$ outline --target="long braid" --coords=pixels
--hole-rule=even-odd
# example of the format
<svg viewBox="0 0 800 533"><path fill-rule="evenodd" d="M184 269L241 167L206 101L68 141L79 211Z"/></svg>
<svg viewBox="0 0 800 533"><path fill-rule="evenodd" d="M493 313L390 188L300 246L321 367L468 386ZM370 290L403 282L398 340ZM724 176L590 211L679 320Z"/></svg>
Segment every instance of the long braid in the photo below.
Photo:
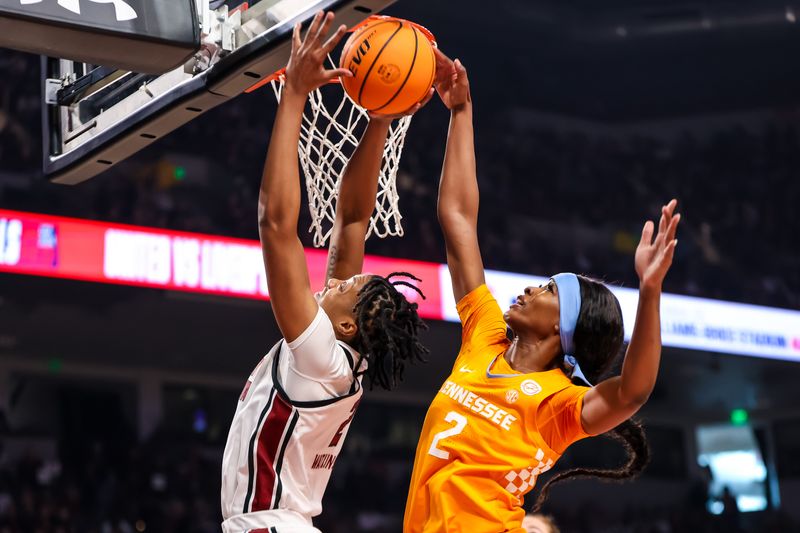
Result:
<svg viewBox="0 0 800 533"><path fill-rule="evenodd" d="M649 462L650 458L650 449L641 423L633 419L629 419L603 435L622 443L628 455L628 460L626 464L616 469L575 468L557 474L550 478L542 487L533 508L534 512L538 512L548 497L551 485L570 479L594 477L609 481L620 481L635 478L642 472Z"/></svg>
<svg viewBox="0 0 800 533"><path fill-rule="evenodd" d="M360 291L354 311L358 333L353 345L369 362L366 374L370 380L370 389L377 385L387 390L392 390L402 378L406 363L424 362L428 350L418 340L419 331L427 329L427 325L418 316L416 303L410 303L397 288L401 286L413 289L424 299L424 294L417 286L406 280L392 280L392 278L403 277L416 281L422 281L412 275L404 272L395 272L385 277L373 276Z"/></svg>

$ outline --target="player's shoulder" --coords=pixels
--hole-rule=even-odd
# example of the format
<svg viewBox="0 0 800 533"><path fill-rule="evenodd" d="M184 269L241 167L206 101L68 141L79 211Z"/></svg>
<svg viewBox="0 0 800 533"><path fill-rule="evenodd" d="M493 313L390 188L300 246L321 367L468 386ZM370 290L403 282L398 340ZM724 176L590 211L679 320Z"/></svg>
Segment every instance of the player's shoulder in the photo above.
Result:
<svg viewBox="0 0 800 533"><path fill-rule="evenodd" d="M487 302L496 301L487 284L484 283L472 289L463 296L456 302L457 311L462 312L467 309Z"/></svg>
<svg viewBox="0 0 800 533"><path fill-rule="evenodd" d="M541 392L538 396L538 403L540 406L553 405L559 405L563 403L572 403L585 394L591 387L580 384L573 383L570 377L560 369L556 369L542 374L542 376L537 382L541 388Z"/></svg>
<svg viewBox="0 0 800 533"><path fill-rule="evenodd" d="M506 338L507 326L497 301L489 291L488 287L484 284L473 290L460 300L457 307L463 330L463 340L469 340L480 343L492 343L500 341Z"/></svg>
<svg viewBox="0 0 800 533"><path fill-rule="evenodd" d="M366 370L368 362L366 357L363 357L356 349L345 342L337 339L336 343L337 345L337 351L341 353L346 359L348 365L355 375L359 374Z"/></svg>

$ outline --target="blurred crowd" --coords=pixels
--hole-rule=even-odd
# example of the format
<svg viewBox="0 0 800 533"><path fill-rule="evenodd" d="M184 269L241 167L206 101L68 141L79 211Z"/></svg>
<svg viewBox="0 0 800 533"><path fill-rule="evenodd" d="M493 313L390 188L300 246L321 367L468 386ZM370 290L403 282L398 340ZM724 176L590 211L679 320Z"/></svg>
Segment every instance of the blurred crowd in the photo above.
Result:
<svg viewBox="0 0 800 533"><path fill-rule="evenodd" d="M667 137L639 133L623 134L609 129L585 131L578 127L560 127L524 119L525 111L477 102L475 121L479 179L482 190L480 236L486 268L544 274L570 269L634 287L633 255L644 220L658 216L659 206L675 196L684 215L677 258L667 281L667 291L792 308L800 307L800 258L793 235L798 225L797 202L800 195L800 143L796 119L789 116L743 125L735 122L689 129ZM37 61L21 54L2 53L0 61L0 205L9 208L257 239L256 212L258 185L275 105L270 89L239 98L208 112L128 161L77 187L53 186L41 177ZM444 261L443 242L435 220L436 193L449 117L436 99L413 120L397 179L405 237L369 241L368 252L431 261ZM308 210L302 209L301 230L309 227ZM304 243L311 245L311 235L303 232Z"/></svg>
<svg viewBox="0 0 800 533"><path fill-rule="evenodd" d="M219 458L214 454L208 458L200 448L152 441L146 444L115 447L97 443L80 455L43 459L34 455L25 455L10 463L0 461L0 533L90 533L179 532L206 533L219 532Z"/></svg>
<svg viewBox="0 0 800 533"><path fill-rule="evenodd" d="M210 413L206 426L198 427L191 411L208 401L227 403L236 399L238 390L207 396L199 389L197 397L178 399L155 432L138 442L133 421L119 412L96 407L64 417L47 430L0 425L0 533L216 533L220 531L220 487L222 454L231 412ZM680 446L684 435L680 429L652 425L647 428L654 459L643 472L642 485L627 484L616 487L603 496L598 485L557 486L543 508L559 531L533 530L540 533L800 533L800 524L781 511L740 513L730 492L714 498L724 505L720 515L709 514L709 477L698 471L693 479ZM424 411L422 406L367 402L353 423L324 497L323 512L314 522L323 533L396 533L400 532L415 449ZM559 461L559 470L578 466L615 467L625 456L617 444L607 439L594 439L571 446ZM113 415L114 425L92 432L75 425L75 418L94 420L98 413ZM665 497L641 497L642 487L671 487ZM523 504L529 510L537 495L535 488ZM783 479L797 479L790 472L778 464ZM792 509L789 495L783 498L784 509ZM541 486L552 472L537 480Z"/></svg>
<svg viewBox="0 0 800 533"><path fill-rule="evenodd" d="M154 439L145 444L126 448L124 452L105 445L96 444L85 451L80 460L43 459L30 453L12 462L0 460L0 533L215 533L220 531L219 490L219 462L222 451L201 445L165 439ZM352 453L340 458L325 499L324 512L314 523L325 533L396 533L400 531L410 468L410 457L394 457L392 453L382 452L363 456ZM610 512L601 502L549 508L547 512L562 533L789 533L800 531L800 526L782 513L772 512L739 514L734 508L718 516L707 513L703 497L700 501L689 500L683 505L657 507L629 505L621 512Z"/></svg>

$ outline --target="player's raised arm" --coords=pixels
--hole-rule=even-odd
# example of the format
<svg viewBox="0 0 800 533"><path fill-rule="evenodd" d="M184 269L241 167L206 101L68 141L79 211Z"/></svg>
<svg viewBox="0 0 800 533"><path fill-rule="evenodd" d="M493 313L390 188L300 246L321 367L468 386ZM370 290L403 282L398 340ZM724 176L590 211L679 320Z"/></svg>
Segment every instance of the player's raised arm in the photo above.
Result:
<svg viewBox="0 0 800 533"><path fill-rule="evenodd" d="M346 279L362 272L366 237L371 216L376 206L376 198L379 176L386 140L393 120L415 113L424 106L433 94L432 88L430 94L422 101L403 113L390 116L371 114L369 123L354 153L348 162L340 184L336 207L336 215L332 232L328 255L328 266L326 272L326 283L329 278Z"/></svg>
<svg viewBox="0 0 800 533"><path fill-rule="evenodd" d="M585 396L581 416L582 426L587 433L600 434L610 430L635 414L647 400L655 385L660 361L661 343L660 303L663 280L671 264L677 241L675 237L681 214L673 214L678 201L673 200L663 207L657 234L653 240L654 224L649 221L644 225L642 236L635 255L635 268L640 281L638 308L632 337L625 356L621 375L606 380L591 389Z"/></svg>
<svg viewBox="0 0 800 533"><path fill-rule="evenodd" d="M275 317L285 339L290 342L306 329L316 315L318 307L311 290L303 246L297 234L297 229L301 197L297 150L303 111L309 92L340 75L350 75L349 71L342 69L326 70L324 64L325 58L345 33L346 27L341 25L334 35L324 40L333 22L333 13L324 15L320 12L313 20L306 34L305 39L301 39L299 23L294 29L291 56L286 68L286 82L274 124L260 189L258 215L260 237L265 263L269 290Z"/></svg>
<svg viewBox="0 0 800 533"><path fill-rule="evenodd" d="M391 119L373 118L365 131L357 148L348 163L341 181L336 207L336 213L328 253L328 264L326 272L326 282L331 278L344 280L362 272L365 246L365 238L369 225L371 215L375 208L378 180L385 142L391 125Z"/></svg>
<svg viewBox="0 0 800 533"><path fill-rule="evenodd" d="M477 179L472 118L472 103L466 70L459 60L452 62L437 49L437 70L450 72L450 76L445 76L436 82L436 89L444 104L452 112L439 190L437 214L445 239L447 260L452 282L455 301L459 300L472 290L485 282L483 265L478 242L477 229L479 194Z"/></svg>

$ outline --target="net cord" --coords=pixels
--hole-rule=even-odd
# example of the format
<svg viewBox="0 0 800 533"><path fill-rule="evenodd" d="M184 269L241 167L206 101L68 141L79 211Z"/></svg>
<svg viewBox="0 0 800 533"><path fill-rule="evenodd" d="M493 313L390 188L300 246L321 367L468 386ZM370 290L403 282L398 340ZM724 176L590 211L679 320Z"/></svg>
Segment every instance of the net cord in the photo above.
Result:
<svg viewBox="0 0 800 533"><path fill-rule="evenodd" d="M340 90L340 84L329 84L310 93L302 121L298 155L305 179L311 222L308 233L313 233L313 244L317 247L323 247L330 237L335 219L335 212L339 187L350 156L355 150L359 142L356 133L366 127L370 119L367 111L359 106L342 90L343 96L334 109L330 110L323 100L323 91ZM405 140L411 121L409 115L393 122L387 137L379 175L375 207L365 238L375 235L380 238L391 236L403 236L403 231L396 180ZM279 75L270 81L275 96L280 103L285 78Z"/></svg>

